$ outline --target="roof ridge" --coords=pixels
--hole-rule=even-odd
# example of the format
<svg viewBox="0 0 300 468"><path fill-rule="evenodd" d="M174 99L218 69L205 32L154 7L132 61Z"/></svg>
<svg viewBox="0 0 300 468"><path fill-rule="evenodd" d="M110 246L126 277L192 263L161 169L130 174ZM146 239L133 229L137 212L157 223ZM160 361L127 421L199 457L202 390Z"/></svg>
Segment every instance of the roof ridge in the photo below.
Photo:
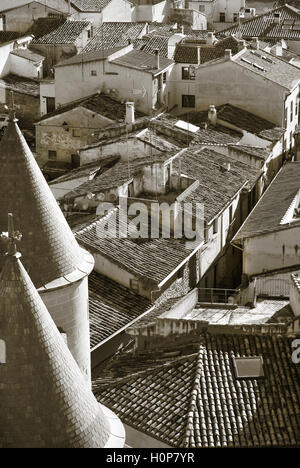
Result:
<svg viewBox="0 0 300 468"><path fill-rule="evenodd" d="M132 373L122 377L114 378L114 384L117 385L122 384L136 378L141 376L146 375L151 371L159 371L165 367L169 367L172 365L185 360L189 360L198 355L199 351L198 352L182 356L176 357L171 360L158 365L153 365L142 370L137 372ZM101 385L101 377L97 377L92 383L93 387L100 384L101 390L110 387L111 382L106 382ZM98 390L94 389L94 394Z"/></svg>
<svg viewBox="0 0 300 468"><path fill-rule="evenodd" d="M205 351L205 346L200 342L197 361L195 372L195 375L193 388L191 393L191 397L189 409L187 417L187 422L185 431L182 443L183 447L189 447L189 439L193 424L194 414L197 404L197 398L199 391L202 372L203 366L203 355Z"/></svg>

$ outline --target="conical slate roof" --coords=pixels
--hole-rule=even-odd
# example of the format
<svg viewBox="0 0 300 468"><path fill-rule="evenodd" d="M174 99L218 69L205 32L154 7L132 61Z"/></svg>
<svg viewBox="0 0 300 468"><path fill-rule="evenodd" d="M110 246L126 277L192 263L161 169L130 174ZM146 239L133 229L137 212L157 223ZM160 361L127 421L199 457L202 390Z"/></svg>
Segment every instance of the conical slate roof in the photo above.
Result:
<svg viewBox="0 0 300 468"><path fill-rule="evenodd" d="M17 120L12 118L0 143L0 232L6 230L8 212L14 213L15 227L24 233L21 245L24 265L34 284L38 288L54 280L62 277L74 271L82 262L82 253L55 199L36 162L17 124ZM0 268L3 264L4 245L0 245Z"/></svg>
<svg viewBox="0 0 300 468"><path fill-rule="evenodd" d="M20 260L20 255L10 248L0 277L0 444L0 448L7 447L27 448L32 447L93 448L105 446L110 436L110 426L107 419L85 380Z"/></svg>

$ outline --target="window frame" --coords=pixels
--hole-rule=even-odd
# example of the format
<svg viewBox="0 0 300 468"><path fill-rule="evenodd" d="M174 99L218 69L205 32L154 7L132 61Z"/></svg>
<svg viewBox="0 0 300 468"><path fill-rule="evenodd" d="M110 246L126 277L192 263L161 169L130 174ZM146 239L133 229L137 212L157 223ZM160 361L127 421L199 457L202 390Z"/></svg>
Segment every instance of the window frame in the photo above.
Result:
<svg viewBox="0 0 300 468"><path fill-rule="evenodd" d="M48 150L48 159L51 160L57 160L57 151L55 150Z"/></svg>

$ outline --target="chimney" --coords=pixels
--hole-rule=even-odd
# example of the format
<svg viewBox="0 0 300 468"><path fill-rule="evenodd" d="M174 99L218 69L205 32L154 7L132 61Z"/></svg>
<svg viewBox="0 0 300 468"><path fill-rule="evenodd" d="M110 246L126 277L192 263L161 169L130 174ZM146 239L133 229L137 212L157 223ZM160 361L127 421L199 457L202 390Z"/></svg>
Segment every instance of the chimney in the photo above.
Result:
<svg viewBox="0 0 300 468"><path fill-rule="evenodd" d="M126 102L126 110L125 123L128 124L133 124L135 121L135 111L134 102Z"/></svg>
<svg viewBox="0 0 300 468"><path fill-rule="evenodd" d="M259 50L259 41L258 37L253 37L251 42L251 46L256 50Z"/></svg>
<svg viewBox="0 0 300 468"><path fill-rule="evenodd" d="M238 40L238 51L239 51L243 50L246 46L246 41L244 40Z"/></svg>
<svg viewBox="0 0 300 468"><path fill-rule="evenodd" d="M184 34L184 25L182 25L180 26L181 34Z"/></svg>
<svg viewBox="0 0 300 468"><path fill-rule="evenodd" d="M159 51L158 49L154 49L155 59L155 68L158 69L160 68L160 58Z"/></svg>
<svg viewBox="0 0 300 468"><path fill-rule="evenodd" d="M208 117L209 123L215 126L217 122L217 111L215 106L210 104L208 112Z"/></svg>
<svg viewBox="0 0 300 468"><path fill-rule="evenodd" d="M206 40L206 44L209 45L213 45L215 41L216 38L215 37L213 32L208 32L207 38Z"/></svg>
<svg viewBox="0 0 300 468"><path fill-rule="evenodd" d="M199 66L201 62L201 47L197 46L197 62Z"/></svg>
<svg viewBox="0 0 300 468"><path fill-rule="evenodd" d="M146 35L149 34L150 30L149 24L147 22L145 32Z"/></svg>
<svg viewBox="0 0 300 468"><path fill-rule="evenodd" d="M226 60L231 60L232 56L232 52L231 49L225 49L225 56Z"/></svg>

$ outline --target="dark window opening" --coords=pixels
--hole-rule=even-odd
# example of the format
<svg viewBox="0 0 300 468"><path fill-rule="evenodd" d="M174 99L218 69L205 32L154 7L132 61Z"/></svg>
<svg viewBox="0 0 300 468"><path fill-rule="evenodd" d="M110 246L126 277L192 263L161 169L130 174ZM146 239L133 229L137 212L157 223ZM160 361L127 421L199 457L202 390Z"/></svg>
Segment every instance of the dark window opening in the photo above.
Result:
<svg viewBox="0 0 300 468"><path fill-rule="evenodd" d="M48 158L51 160L56 160L57 158L57 152L53 150L49 150L48 153Z"/></svg>
<svg viewBox="0 0 300 468"><path fill-rule="evenodd" d="M225 12L220 12L220 22L225 22Z"/></svg>
<svg viewBox="0 0 300 468"><path fill-rule="evenodd" d="M195 95L182 95L182 107L194 108L195 106Z"/></svg>

